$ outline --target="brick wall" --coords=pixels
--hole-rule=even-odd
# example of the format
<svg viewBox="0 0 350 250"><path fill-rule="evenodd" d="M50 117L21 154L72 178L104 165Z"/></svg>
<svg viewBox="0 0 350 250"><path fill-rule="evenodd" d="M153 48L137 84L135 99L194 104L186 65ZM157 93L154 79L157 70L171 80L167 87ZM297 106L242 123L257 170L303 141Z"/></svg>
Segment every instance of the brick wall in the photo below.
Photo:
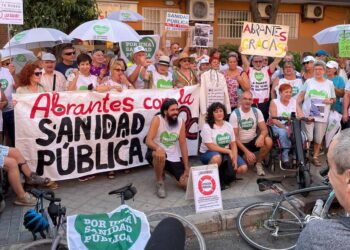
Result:
<svg viewBox="0 0 350 250"><path fill-rule="evenodd" d="M1 24L0 25L0 48L1 48L7 43L8 39L7 25Z"/></svg>

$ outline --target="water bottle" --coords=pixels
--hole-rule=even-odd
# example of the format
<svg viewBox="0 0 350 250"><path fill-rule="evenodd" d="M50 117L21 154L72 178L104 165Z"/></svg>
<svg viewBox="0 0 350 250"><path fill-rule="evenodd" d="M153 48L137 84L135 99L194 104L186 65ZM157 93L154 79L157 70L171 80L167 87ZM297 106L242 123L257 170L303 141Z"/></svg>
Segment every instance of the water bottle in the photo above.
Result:
<svg viewBox="0 0 350 250"><path fill-rule="evenodd" d="M322 199L317 199L313 209L312 214L314 216L320 216L322 211L323 205L324 203Z"/></svg>

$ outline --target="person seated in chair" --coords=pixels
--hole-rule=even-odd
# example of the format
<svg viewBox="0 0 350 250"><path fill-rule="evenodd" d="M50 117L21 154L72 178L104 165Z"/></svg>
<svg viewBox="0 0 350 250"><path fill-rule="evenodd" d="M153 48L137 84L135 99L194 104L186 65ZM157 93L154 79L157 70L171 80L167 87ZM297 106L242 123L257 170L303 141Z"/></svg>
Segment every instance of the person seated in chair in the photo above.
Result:
<svg viewBox="0 0 350 250"><path fill-rule="evenodd" d="M24 173L25 179L27 184L32 185L39 185L48 186L52 183L49 178L44 178L40 177L35 173L33 173L30 169L21 153L18 149L1 145L0 146L0 168L4 168L7 173L9 182L13 190L16 194L16 198L14 202L15 205L28 206L34 206L36 203L36 198L29 193L25 192L22 185L20 177L20 172Z"/></svg>
<svg viewBox="0 0 350 250"><path fill-rule="evenodd" d="M233 126L236 138L236 142L238 147L238 154L244 158L248 165L256 165L257 175L264 176L265 174L262 163L266 156L272 148L272 141L268 134L268 130L262 113L259 109L252 107L253 101L253 97L251 91L245 91L241 96L240 102L241 106L237 108L231 113L230 120L230 124ZM255 156L254 152L259 152L258 157Z"/></svg>
<svg viewBox="0 0 350 250"><path fill-rule="evenodd" d="M178 104L176 100L172 98L165 100L160 109L160 114L158 114L152 119L146 140L146 144L148 148L146 155L146 160L155 168L157 194L159 198L166 198L166 192L163 179L164 177L164 170L166 170L175 177L179 186L186 189L190 168L189 164L185 130L185 124L182 119L178 117L179 112L178 109ZM177 143L179 143L181 154L178 151L178 147Z"/></svg>
<svg viewBox="0 0 350 250"><path fill-rule="evenodd" d="M226 114L226 108L221 102L215 102L208 107L206 121L201 131L202 142L200 148L200 159L203 164L217 164L219 168L219 175L222 189L226 189L231 182L235 180L236 173L245 173L247 170L247 166L245 162L237 153L237 148L232 125L225 121Z"/></svg>
<svg viewBox="0 0 350 250"><path fill-rule="evenodd" d="M275 116L290 118L292 112L296 112L296 102L295 98L292 98L292 86L286 83L279 86L279 93L280 99L274 99L271 101L269 110L270 114L270 118ZM289 159L289 151L291 147L291 142L289 138L288 123L287 121L280 121L276 119L272 119L273 124L272 129L274 133L278 134L279 138L282 148L282 164L283 168L290 168Z"/></svg>

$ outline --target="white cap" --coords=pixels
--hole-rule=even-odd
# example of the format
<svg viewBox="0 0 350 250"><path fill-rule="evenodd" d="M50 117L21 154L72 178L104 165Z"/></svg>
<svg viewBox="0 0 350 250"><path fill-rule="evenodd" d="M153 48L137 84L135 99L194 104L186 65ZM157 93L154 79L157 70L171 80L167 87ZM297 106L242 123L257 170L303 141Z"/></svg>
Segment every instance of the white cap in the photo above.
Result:
<svg viewBox="0 0 350 250"><path fill-rule="evenodd" d="M135 54L139 52L145 52L145 48L142 46L138 46L133 49L133 54Z"/></svg>
<svg viewBox="0 0 350 250"><path fill-rule="evenodd" d="M326 67L330 68L334 68L338 70L339 65L338 64L337 62L333 61L328 61L326 65Z"/></svg>
<svg viewBox="0 0 350 250"><path fill-rule="evenodd" d="M205 56L199 61L199 65L204 64L209 64L209 56Z"/></svg>
<svg viewBox="0 0 350 250"><path fill-rule="evenodd" d="M56 61L56 59L54 55L50 53L44 53L46 54L42 55L42 61Z"/></svg>
<svg viewBox="0 0 350 250"><path fill-rule="evenodd" d="M304 63L312 61L315 62L316 61L314 57L312 56L306 56L305 58L304 56L303 63Z"/></svg>

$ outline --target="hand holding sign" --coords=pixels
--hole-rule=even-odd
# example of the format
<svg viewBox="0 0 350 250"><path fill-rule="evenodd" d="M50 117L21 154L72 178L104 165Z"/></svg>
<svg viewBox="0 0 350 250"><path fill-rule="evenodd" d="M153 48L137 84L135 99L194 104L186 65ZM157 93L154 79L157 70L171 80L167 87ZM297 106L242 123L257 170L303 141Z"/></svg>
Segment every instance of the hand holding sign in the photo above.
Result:
<svg viewBox="0 0 350 250"><path fill-rule="evenodd" d="M244 22L242 32L241 47L242 51L239 51L243 54L254 55L268 56L273 57L284 57L286 53L286 49L288 38L289 27L281 25L275 24L268 24L258 23Z"/></svg>

